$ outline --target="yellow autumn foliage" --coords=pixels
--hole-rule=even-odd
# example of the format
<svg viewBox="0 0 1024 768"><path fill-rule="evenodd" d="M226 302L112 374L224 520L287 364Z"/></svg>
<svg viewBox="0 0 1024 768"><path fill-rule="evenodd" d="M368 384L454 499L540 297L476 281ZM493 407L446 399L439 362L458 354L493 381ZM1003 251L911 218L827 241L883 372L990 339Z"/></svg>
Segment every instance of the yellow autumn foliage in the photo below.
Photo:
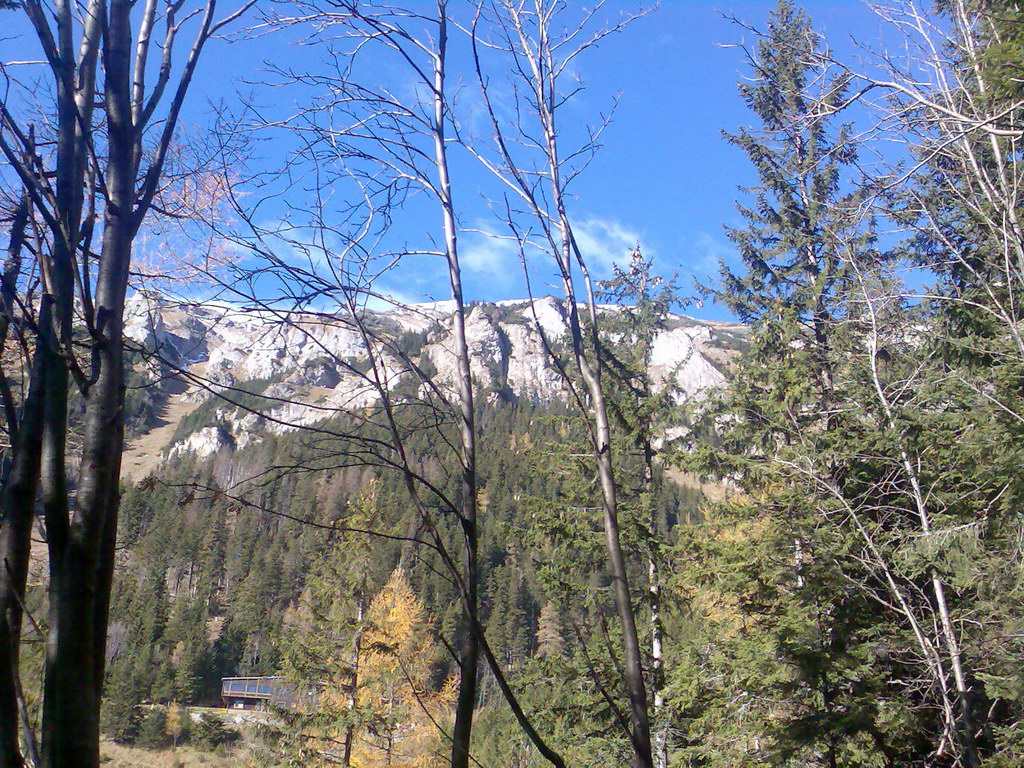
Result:
<svg viewBox="0 0 1024 768"><path fill-rule="evenodd" d="M357 707L364 715L365 727L355 734L352 757L353 768L376 768L381 765L396 768L439 768L445 764L447 748L438 726L449 727L455 690L450 680L439 692L430 689L431 677L441 652L432 638L432 627L401 569L397 569L384 587L369 606L357 689Z"/></svg>

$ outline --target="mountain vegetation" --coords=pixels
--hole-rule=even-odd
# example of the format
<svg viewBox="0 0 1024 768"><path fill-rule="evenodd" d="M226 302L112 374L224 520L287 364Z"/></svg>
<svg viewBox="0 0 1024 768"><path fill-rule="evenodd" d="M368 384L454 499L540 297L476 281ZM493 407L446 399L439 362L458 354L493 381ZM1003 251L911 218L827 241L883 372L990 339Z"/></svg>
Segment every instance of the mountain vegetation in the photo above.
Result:
<svg viewBox="0 0 1024 768"><path fill-rule="evenodd" d="M638 244L602 281L583 248L573 202L608 121L578 132L578 62L634 20L555 1L486 0L472 5L301 1L176 20L180 2L57 4L55 14L29 0L1 12L26 14L46 56L54 120L38 121L20 86L0 101L8 248L1 284L0 768L99 766L102 743L150 751L189 749L249 766L510 766L1005 768L1024 765L1024 300L1022 11L1017 0L943 0L928 14L912 3L878 10L908 57L881 49L869 67L840 61L803 8L780 0L763 23L751 22L740 91L750 122L724 134L752 167L727 234L737 253L692 290L663 275ZM315 75L280 66L276 86L305 93L300 120L256 122L255 133L285 132L299 146L280 169L248 171L246 142L228 129L176 150L174 131L200 52L224 25L247 23L250 37L295 33L330 66ZM529 296L492 304L465 296L462 162L477 163L504 192L491 211L519 256ZM380 280L422 257L436 259L450 293L447 301L408 305L387 296ZM185 221L181 264L138 269L148 227ZM260 677L282 695L256 713L224 708L223 678ZM414 209L436 224L425 246L400 242L396 221ZM187 21L201 24L183 71L174 70L169 53ZM715 301L739 322L713 323L678 314L699 301ZM365 74L369 58L413 85L395 92ZM273 179L289 178L287 213L270 225L261 211L281 194ZM457 94L471 88L482 136L470 135ZM146 59L156 21L167 24L160 67ZM186 300L197 285L232 300ZM303 173L317 179L317 195L299 195Z"/></svg>

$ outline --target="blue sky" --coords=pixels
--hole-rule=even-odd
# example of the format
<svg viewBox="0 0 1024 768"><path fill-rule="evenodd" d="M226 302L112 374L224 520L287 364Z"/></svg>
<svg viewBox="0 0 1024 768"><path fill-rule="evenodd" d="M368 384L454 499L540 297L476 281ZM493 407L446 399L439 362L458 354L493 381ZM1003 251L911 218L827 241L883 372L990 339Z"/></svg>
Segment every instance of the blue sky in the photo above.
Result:
<svg viewBox="0 0 1024 768"><path fill-rule="evenodd" d="M755 181L743 154L722 139L721 132L752 121L735 88L744 68L743 52L732 45L751 35L724 18L723 11L762 27L774 2L715 2L668 0L661 7L579 60L578 72L588 89L563 117L591 123L619 97L613 123L604 135L604 147L578 184L572 214L599 277L609 275L611 261L624 258L637 240L664 274L679 273L681 288L691 290L694 276L706 277L715 271L718 258L730 258L732 250L723 232L723 223L738 223L734 206L738 186ZM511 247L469 231L460 239L468 299L490 300L523 297L525 290L517 257ZM878 38L880 23L865 5L854 0L806 3L805 8L839 54L856 55L851 36L867 42ZM439 261L421 257L406 261L398 271L383 279L382 288L405 300L447 298L446 275ZM490 219L482 198L491 194L487 175L467 158L456 160L456 194L464 227L501 231ZM403 237L416 244L435 226L435 214L412 205L402 219ZM305 58L315 67L315 53L277 43L276 55L292 59ZM688 311L709 319L725 319L727 314L718 307L706 306ZM626 2L611 2L605 7L612 12L636 7ZM558 292L541 279L534 293ZM455 52L452 69L458 70L460 53Z"/></svg>
<svg viewBox="0 0 1024 768"><path fill-rule="evenodd" d="M722 224L738 224L734 206L738 187L755 179L742 153L725 142L720 134L753 120L737 94L736 82L744 70L743 51L729 45L751 36L722 16L724 11L762 27L774 2L667 0L659 8L578 61L577 71L588 89L562 119L579 121L575 129L595 120L619 97L618 106L599 155L577 184L572 213L599 278L608 274L612 260L624 258L637 240L663 274L679 273L681 288L691 290L693 277L713 274L717 260L732 255ZM266 62L316 70L321 56L315 49L295 45L287 36L268 36L260 39L210 45L193 88L185 122L201 125L209 120L212 104L255 89L239 79L262 80ZM508 247L470 231L461 236L467 298L482 300L514 298L525 295L518 260ZM881 24L868 8L855 0L822 0L803 3L815 23L842 57L855 56L851 35L868 44L878 38ZM404 300L447 299L446 274L438 261L418 256L384 279L381 288ZM484 200L492 188L483 170L468 158L456 159L456 193L463 227L497 231ZM397 219L400 237L415 247L437 232L433 210L416 203ZM298 90L255 91L266 112L284 114L303 98ZM272 137L258 146L266 163L272 164L285 145ZM710 319L727 317L722 309L707 305L689 312ZM22 55L23 40L4 40L6 60ZM636 4L610 0L605 9L611 13L635 8ZM540 281L535 293L554 292ZM425 10L433 4L428 0L418 0Z"/></svg>
<svg viewBox="0 0 1024 768"><path fill-rule="evenodd" d="M613 222L638 235L664 271L677 271L684 276L713 273L718 259L733 254L722 224L740 224L734 208L739 186L752 184L756 179L743 153L723 140L722 131L753 123L753 115L740 100L735 83L744 73L744 53L731 45L752 36L723 17L723 10L762 28L773 2L720 3L667 1L659 10L607 44L591 61L594 100L600 100L599 90L622 89L622 98L604 150L591 169L581 208L596 219ZM849 36L870 40L877 36L875 17L865 5L854 0L804 3L816 26L840 53L854 53ZM712 306L693 313L718 316Z"/></svg>

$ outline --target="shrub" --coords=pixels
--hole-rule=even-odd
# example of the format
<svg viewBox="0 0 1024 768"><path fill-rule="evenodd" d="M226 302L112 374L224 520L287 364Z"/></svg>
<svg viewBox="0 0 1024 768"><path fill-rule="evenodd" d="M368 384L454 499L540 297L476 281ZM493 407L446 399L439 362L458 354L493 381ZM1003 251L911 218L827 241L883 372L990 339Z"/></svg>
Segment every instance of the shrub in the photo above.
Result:
<svg viewBox="0 0 1024 768"><path fill-rule="evenodd" d="M191 731L191 743L194 748L206 751L214 751L219 747L233 744L241 738L240 732L228 726L219 717L206 713L202 713L198 722L193 724Z"/></svg>
<svg viewBox="0 0 1024 768"><path fill-rule="evenodd" d="M170 745L171 739L167 732L167 713L161 708L152 708L145 711L142 717L138 735L135 741L136 746L148 749L160 749Z"/></svg>

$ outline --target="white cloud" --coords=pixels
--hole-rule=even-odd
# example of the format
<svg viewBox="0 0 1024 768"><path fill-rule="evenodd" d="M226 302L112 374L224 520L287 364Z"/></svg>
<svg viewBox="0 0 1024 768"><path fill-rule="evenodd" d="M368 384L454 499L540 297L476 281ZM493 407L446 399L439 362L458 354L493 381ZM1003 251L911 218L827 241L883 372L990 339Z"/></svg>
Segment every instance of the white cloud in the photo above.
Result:
<svg viewBox="0 0 1024 768"><path fill-rule="evenodd" d="M687 239L681 261L681 265L687 272L697 275L711 275L718 272L720 262L733 263L738 255L734 245L723 237L713 235L707 232L699 232L694 236Z"/></svg>
<svg viewBox="0 0 1024 768"><path fill-rule="evenodd" d="M472 230L463 234L460 250L460 263L470 271L502 277L509 275L511 271L518 268L520 258L518 245L512 240L494 235L483 226L478 226Z"/></svg>
<svg viewBox="0 0 1024 768"><path fill-rule="evenodd" d="M595 278L604 278L611 274L613 264L628 264L630 251L644 241L640 233L615 220L591 216L576 220L573 230L578 245ZM478 222L475 228L463 234L460 252L461 262L465 268L476 273L506 278L521 269L519 245L512 239L492 234L486 225ZM530 259L545 250L543 242L530 242ZM645 253L650 254L650 249L645 247Z"/></svg>
<svg viewBox="0 0 1024 768"><path fill-rule="evenodd" d="M596 217L587 217L574 224L574 232L577 243L584 258L598 277L610 275L614 264L624 265L628 263L630 252L639 244L643 245L643 238L639 232L630 228L615 220ZM652 256L650 248L645 248L645 255Z"/></svg>

